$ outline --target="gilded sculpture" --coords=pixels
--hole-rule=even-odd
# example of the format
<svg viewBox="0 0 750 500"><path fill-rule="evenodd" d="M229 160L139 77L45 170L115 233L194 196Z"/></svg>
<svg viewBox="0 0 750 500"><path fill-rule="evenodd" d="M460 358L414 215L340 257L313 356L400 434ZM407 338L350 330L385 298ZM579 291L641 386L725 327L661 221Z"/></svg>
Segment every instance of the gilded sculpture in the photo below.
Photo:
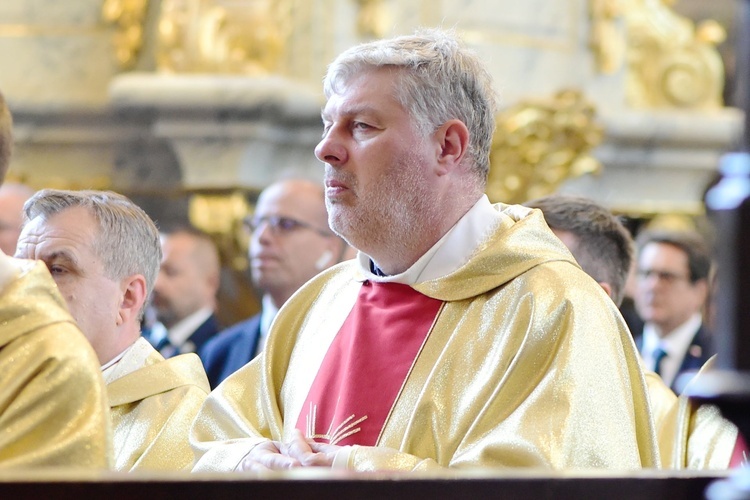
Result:
<svg viewBox="0 0 750 500"><path fill-rule="evenodd" d="M245 0L240 2L228 0L162 0L158 31L157 68L165 72L190 73L204 72L215 73L233 73L254 76L277 72L284 52L288 35L291 2L284 0Z"/></svg>
<svg viewBox="0 0 750 500"><path fill-rule="evenodd" d="M102 19L107 23L115 25L117 29L113 39L116 57L121 68L128 69L134 66L143 44L144 34L144 23L149 3L149 0L104 0L102 7Z"/></svg>
<svg viewBox="0 0 750 500"><path fill-rule="evenodd" d="M598 173L601 169L601 164L588 153L602 141L603 128L595 119L595 108L577 90L562 90L549 99L524 100L499 114L490 157L491 164L487 186L487 194L492 202L518 203L553 193L567 179L587 174Z"/></svg>
<svg viewBox="0 0 750 500"><path fill-rule="evenodd" d="M591 33L591 46L599 71L606 74L614 73L625 66L627 102L631 107L642 108L715 109L723 106L721 94L724 86L724 75L723 64L716 47L726 37L723 28L714 21L705 21L696 28L690 20L676 14L670 7L670 0L590 0Z"/></svg>
<svg viewBox="0 0 750 500"><path fill-rule="evenodd" d="M242 220L252 210L245 193L239 190L227 193L195 193L190 196L188 214L190 223L195 227L212 236L220 251L222 258L233 270L242 271L248 268L247 247L247 238L242 228Z"/></svg>

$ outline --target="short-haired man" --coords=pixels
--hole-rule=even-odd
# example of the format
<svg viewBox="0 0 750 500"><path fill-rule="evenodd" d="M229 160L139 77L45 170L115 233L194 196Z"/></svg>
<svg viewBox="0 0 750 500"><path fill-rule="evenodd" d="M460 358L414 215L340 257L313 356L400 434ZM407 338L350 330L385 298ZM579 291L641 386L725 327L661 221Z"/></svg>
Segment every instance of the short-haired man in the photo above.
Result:
<svg viewBox="0 0 750 500"><path fill-rule="evenodd" d="M484 193L496 107L491 79L478 58L443 31L433 31L356 46L340 55L329 68L325 81L324 133L315 153L324 164L329 226L360 251L357 259L328 269L302 287L278 312L264 353L230 377L209 396L191 431L197 459L195 470L260 470L304 466L340 467L355 471L418 470L446 467L634 468L659 465L645 386L629 334L611 299L580 268L544 222L541 213L524 207L491 204Z"/></svg>
<svg viewBox="0 0 750 500"><path fill-rule="evenodd" d="M323 184L304 179L285 179L269 185L260 194L253 215L245 219L245 225L250 233L249 255L252 281L256 288L262 295L262 312L220 333L206 343L200 353L211 385L215 387L228 376L253 359L264 347L270 325L278 310L296 290L318 273L349 257L349 246L328 227Z"/></svg>
<svg viewBox="0 0 750 500"><path fill-rule="evenodd" d="M622 299L626 281L634 258L633 241L629 232L608 209L587 198L561 195L553 195L526 202L526 206L541 209L550 228L565 244L586 273L593 277L619 306ZM712 405L695 406L684 396L677 397L658 375L648 369L644 369L651 404L658 435L662 467L677 469L725 469L729 467L737 441L738 431L733 424L722 417L717 408Z"/></svg>
<svg viewBox="0 0 750 500"><path fill-rule="evenodd" d="M29 199L24 207L25 219L16 256L42 260L49 269L73 316L97 354L107 388L114 434L114 469L119 470L149 469L154 470L181 470L191 465L192 459L187 438L187 429L209 390L207 380L198 357L192 353L165 361L140 335L140 322L145 304L158 272L160 253L158 230L146 213L124 196L112 192L41 190Z"/></svg>
<svg viewBox="0 0 750 500"><path fill-rule="evenodd" d="M185 227L161 233L162 260L154 288L152 303L156 313L156 317L165 328L151 330L147 338L163 356L169 357L182 353L194 352L199 353L204 344L221 329L215 313L217 305L216 297L219 289L221 268L218 249L209 235L193 228Z"/></svg>
<svg viewBox="0 0 750 500"><path fill-rule="evenodd" d="M45 266L12 258L0 250L0 388L0 468L14 467L63 466L89 468L108 468L112 459L111 432L104 388L95 353L77 327ZM0 93L0 185L9 167L12 141L10 113Z"/></svg>
<svg viewBox="0 0 750 500"><path fill-rule="evenodd" d="M708 292L708 281L711 265L710 252L703 238L695 232L649 231L638 236L637 285L635 299L636 308L645 325L642 332L633 332L638 347L646 364L661 376L665 383L675 389L675 382L681 373L698 371L714 352L711 345L710 333L703 324L701 312L705 304Z"/></svg>
<svg viewBox="0 0 750 500"><path fill-rule="evenodd" d="M629 232L615 216L606 208L587 198L561 195L552 195L524 203L525 206L542 210L545 220L551 229L571 252L583 270L597 281L618 306L622 303L625 292L625 286L634 255L633 240Z"/></svg>

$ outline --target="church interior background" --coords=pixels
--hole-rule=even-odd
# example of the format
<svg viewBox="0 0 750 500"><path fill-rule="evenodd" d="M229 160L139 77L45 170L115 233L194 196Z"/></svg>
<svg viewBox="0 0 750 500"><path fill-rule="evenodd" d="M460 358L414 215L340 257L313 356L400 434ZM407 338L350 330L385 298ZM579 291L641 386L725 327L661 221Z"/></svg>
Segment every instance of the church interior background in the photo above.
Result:
<svg viewBox="0 0 750 500"><path fill-rule="evenodd" d="M732 107L735 0L338 0L2 0L0 7L0 84L14 114L15 150L9 177L37 187L112 189L132 197L163 227L189 222L213 235L221 248L226 270L221 299L226 324L247 316L257 307L247 279L246 239L240 225L261 189L280 176L293 174L322 178L323 169L312 153L321 133L322 79L327 64L341 51L361 41L413 32L419 26L451 27L488 63L502 101L493 148L487 193L492 201L519 202L556 191L589 196L629 219L632 228L645 224L688 225L706 231L702 195L715 177L720 155L734 148L741 135L741 113Z"/></svg>

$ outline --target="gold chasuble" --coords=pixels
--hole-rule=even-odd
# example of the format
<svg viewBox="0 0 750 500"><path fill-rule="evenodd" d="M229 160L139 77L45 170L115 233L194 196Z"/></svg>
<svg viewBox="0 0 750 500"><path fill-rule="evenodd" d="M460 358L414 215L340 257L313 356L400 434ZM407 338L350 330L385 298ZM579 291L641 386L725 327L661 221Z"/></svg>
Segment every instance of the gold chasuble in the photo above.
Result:
<svg viewBox="0 0 750 500"><path fill-rule="evenodd" d="M265 351L210 393L190 432L197 460L194 470L233 470L257 443L267 440L289 441L295 427L311 429L333 430L349 417L363 429L348 436L333 465L359 471L438 469L444 467L537 467L555 469L658 467L659 459L645 384L632 339L618 311L601 287L579 268L566 248L548 229L540 211L497 204L483 237L468 260L446 276L413 284L413 291L440 304L429 320L402 323L386 321L359 322L355 333L343 327L352 313L360 310L365 277L357 260L339 264L314 278L287 301L275 319ZM410 333L415 336L404 359L396 359L393 368L384 354L375 363L354 366L381 347L386 353L398 352L398 346L387 345ZM317 385L330 361L352 364L335 375L352 379L336 382L328 393ZM376 419L376 438L362 427L373 414L386 415L383 421ZM342 335L357 342L334 354ZM411 310L415 315L430 309L419 298ZM382 394L376 385L381 378L391 378ZM309 404L321 400L326 418ZM360 389L368 395L366 401L350 393ZM340 411L334 409L337 399L346 401Z"/></svg>
<svg viewBox="0 0 750 500"><path fill-rule="evenodd" d="M0 467L66 466L96 468L108 468L112 458L111 435L104 386L97 358L88 341L77 328L44 264L40 262L23 262L27 269L5 286L0 294Z"/></svg>
<svg viewBox="0 0 750 500"><path fill-rule="evenodd" d="M114 432L115 469L124 471L141 470L189 470L193 462L193 454L188 441L189 429L193 419L210 389L203 367L198 356L192 353L180 355L166 360L141 337L139 348L148 350L148 355L139 368L107 384ZM127 354L119 363L128 363Z"/></svg>

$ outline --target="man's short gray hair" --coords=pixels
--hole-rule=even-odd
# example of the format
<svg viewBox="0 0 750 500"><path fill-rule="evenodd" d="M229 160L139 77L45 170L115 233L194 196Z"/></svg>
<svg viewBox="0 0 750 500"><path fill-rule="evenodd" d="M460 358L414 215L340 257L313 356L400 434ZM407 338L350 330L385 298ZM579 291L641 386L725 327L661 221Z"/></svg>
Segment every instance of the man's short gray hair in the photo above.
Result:
<svg viewBox="0 0 750 500"><path fill-rule="evenodd" d="M125 196L109 191L80 190L76 191L44 189L38 192L27 201L24 206L25 224L37 217L48 218L55 214L74 207L82 207L89 211L99 223L99 231L95 241L95 251L102 259L105 273L109 279L117 280L137 274L143 275L146 281L147 295L151 294L159 269L162 256L158 230L151 218L139 207Z"/></svg>
<svg viewBox="0 0 750 500"><path fill-rule="evenodd" d="M324 82L324 91L327 98L340 92L352 77L369 68L374 69L387 67L401 70L395 86L395 98L410 114L415 121L418 130L425 135L432 133L449 120L458 119L466 125L470 133L470 142L467 156L482 183L486 182L489 169L489 155L495 126L496 100L491 77L476 54L462 46L453 33L437 29L421 30L413 35L371 42L356 46L342 53L329 67Z"/></svg>

